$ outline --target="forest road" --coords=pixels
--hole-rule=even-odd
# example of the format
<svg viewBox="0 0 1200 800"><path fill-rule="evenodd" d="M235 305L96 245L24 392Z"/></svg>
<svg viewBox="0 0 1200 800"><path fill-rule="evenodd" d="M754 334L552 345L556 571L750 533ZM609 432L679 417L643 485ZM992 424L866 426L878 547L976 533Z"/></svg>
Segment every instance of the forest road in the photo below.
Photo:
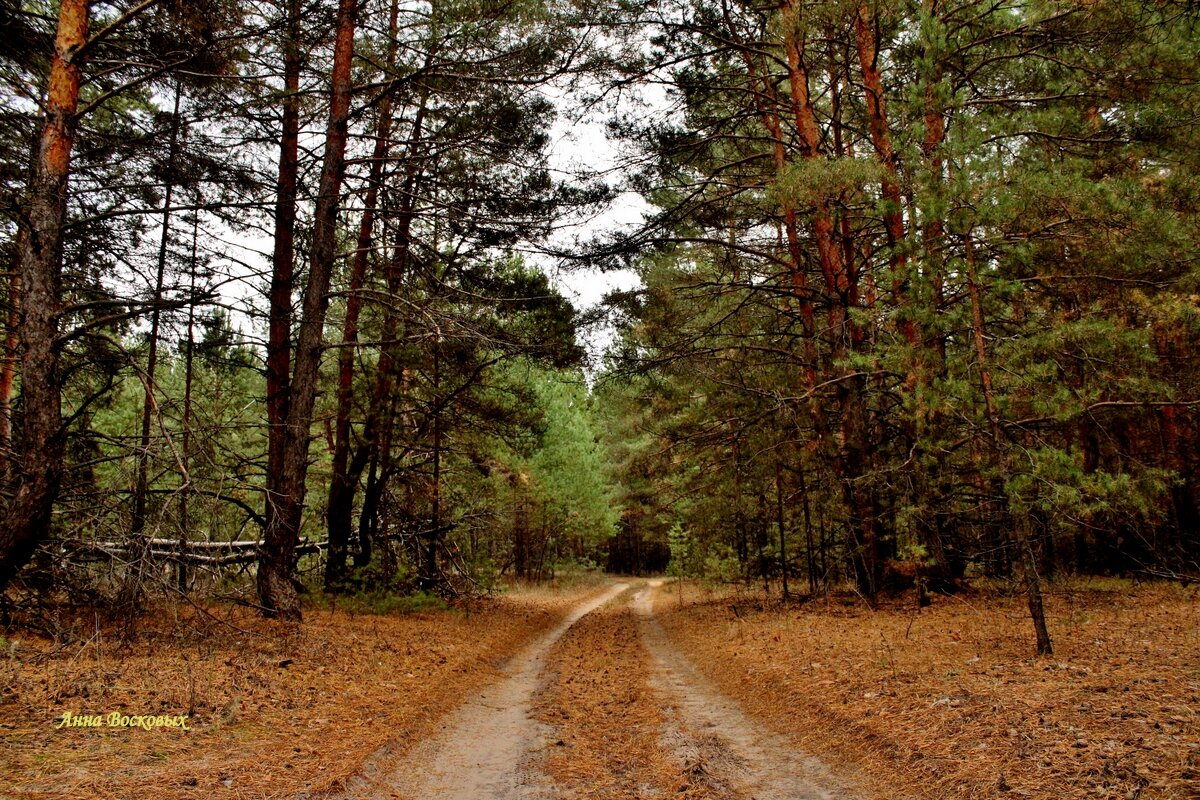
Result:
<svg viewBox="0 0 1200 800"><path fill-rule="evenodd" d="M640 638L650 656L652 666L648 684L666 705L667 724L661 742L706 788L705 796L745 800L853 800L857 793L818 759L797 751L794 744L747 717L734 701L723 695L671 644L653 613L653 591L664 582L654 579L636 593L632 605L639 618Z"/></svg>
<svg viewBox="0 0 1200 800"><path fill-rule="evenodd" d="M347 800L389 800L397 797L415 800L551 800L556 797L553 787L528 763L550 742L551 728L532 717L532 698L541 685L546 653L577 621L630 588L627 583L619 583L576 607L561 623L509 661L505 668L506 676L442 719L441 731L396 762L389 758L386 748L368 761L359 777L338 797Z"/></svg>
<svg viewBox="0 0 1200 800"><path fill-rule="evenodd" d="M576 607L566 618L509 662L504 677L442 719L440 732L399 758L386 747L373 756L344 791L325 800L584 800L595 795L595 786L559 786L544 772L542 759L556 738L555 727L534 717L535 698L546 685L547 672L582 668L554 662L554 645L584 617L630 589L630 583L618 583ZM613 637L618 641L638 642L645 655L633 679L647 688L643 702L656 702L663 711L663 722L653 735L651 747L675 764L690 796L728 800L854 800L856 793L819 761L796 750L794 743L748 718L735 702L722 694L673 645L654 614L654 593L664 581L643 582L626 602L633 613L613 611L611 618L634 629L632 636ZM583 642L596 635L613 638L612 627L583 633ZM668 797L662 789L645 788L636 797ZM609 724L628 724L620 717Z"/></svg>

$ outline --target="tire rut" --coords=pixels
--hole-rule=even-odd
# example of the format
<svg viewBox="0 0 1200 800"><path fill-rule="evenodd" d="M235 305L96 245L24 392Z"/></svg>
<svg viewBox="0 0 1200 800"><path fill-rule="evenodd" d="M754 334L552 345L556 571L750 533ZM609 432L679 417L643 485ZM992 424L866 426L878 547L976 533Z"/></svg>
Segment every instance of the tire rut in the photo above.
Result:
<svg viewBox="0 0 1200 800"><path fill-rule="evenodd" d="M541 683L545 659L552 646L582 618L628 589L628 584L617 584L598 596L579 605L561 623L508 662L505 677L445 716L439 733L399 758L386 747L371 758L348 787L329 800L380 800L398 798L417 800L554 800L558 795L531 764L537 751L549 744L550 728L531 717L532 701Z"/></svg>
<svg viewBox="0 0 1200 800"><path fill-rule="evenodd" d="M374 755L347 789L329 799L360 800L606 800L677 797L686 800L853 800L857 795L818 760L799 752L787 737L768 731L712 686L673 646L653 614L652 591L663 582L653 581L607 607L630 587L620 583L579 606L555 628L509 662L505 677L446 716L439 733L401 757L385 748Z"/></svg>
<svg viewBox="0 0 1200 800"><path fill-rule="evenodd" d="M638 624L626 597L586 617L555 645L547 662L548 681L537 699L538 717L556 732L555 746L546 750L539 766L553 780L558 798L596 800L666 796L679 784L677 766L671 753L661 747L660 732L665 722L661 701L648 685L649 658L640 644Z"/></svg>
<svg viewBox="0 0 1200 800"><path fill-rule="evenodd" d="M664 745L674 750L688 784L686 796L738 800L852 800L856 794L820 761L797 750L786 737L769 731L746 715L735 702L723 695L673 646L654 616L652 591L663 582L653 580L632 599L638 615L641 638L652 663L650 686L669 703L666 710L667 724L663 736Z"/></svg>

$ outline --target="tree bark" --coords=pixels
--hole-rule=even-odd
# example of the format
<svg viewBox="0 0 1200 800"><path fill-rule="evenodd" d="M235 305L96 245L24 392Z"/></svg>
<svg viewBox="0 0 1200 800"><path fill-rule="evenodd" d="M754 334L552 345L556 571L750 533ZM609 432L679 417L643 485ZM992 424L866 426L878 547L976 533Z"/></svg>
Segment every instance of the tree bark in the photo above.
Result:
<svg viewBox="0 0 1200 800"><path fill-rule="evenodd" d="M378 528L379 501L391 475L391 444L396 394L404 379L397 350L400 319L393 302L385 309L381 335L381 344L376 378L362 434L364 445L350 462L336 499L331 491L331 505L328 513L331 537L333 526L344 526L348 538L354 498L363 469L369 462L371 466L359 522L359 552L355 558L355 566L366 566L371 557L370 532ZM412 232L421 167L417 151L424 131L427 95L423 93L414 117L407 147L409 162L404 181L397 192L400 200L392 253L385 271L385 280L389 296L398 297L408 270L412 244Z"/></svg>
<svg viewBox="0 0 1200 800"><path fill-rule="evenodd" d="M276 513L269 517L257 574L260 603L266 615L298 620L301 616L299 599L292 578L295 545L298 541L304 503L312 414L315 403L330 282L336 255L336 226L343 180L351 94L351 72L358 0L339 0L325 153L314 217L314 230L309 262L309 275L304 297L288 405L276 499Z"/></svg>
<svg viewBox="0 0 1200 800"><path fill-rule="evenodd" d="M831 465L842 482L843 494L851 520L850 528L856 576L860 590L871 599L879 588L883 559L883 542L878 530L875 498L865 481L869 457L866 425L865 380L847 368L838 380L835 391L841 412L840 453L830 455ZM833 346L833 361L843 361L849 352L858 350L864 341L861 329L849 312L858 304L858 276L838 242L833 210L827 198L818 198L811 216L811 227L829 303L828 326ZM784 44L793 118L799 135L798 144L802 157L811 160L821 158L821 137L810 92L808 68L805 63L805 42L799 31L801 11L793 0L787 7L794 19L787 26Z"/></svg>
<svg viewBox="0 0 1200 800"><path fill-rule="evenodd" d="M346 578L354 494L366 459L356 459L356 469L350 469L351 415L353 404L353 368L362 302L361 293L365 280L373 236L374 223L384 165L388 155L392 123L392 100L389 93L380 102L371 163L347 294L342 347L339 353L337 403L334 433L335 438L327 512L328 549L325 577L326 590L335 590ZM389 35L385 72L391 74L396 62L399 9L398 0L391 0Z"/></svg>
<svg viewBox="0 0 1200 800"><path fill-rule="evenodd" d="M190 530L189 505L192 491L190 474L191 464L195 341L194 336L199 213L193 215L193 224L189 274L189 286L190 290L185 345L185 377L182 428L182 448L181 457L184 471L179 500L179 547L181 556L187 551ZM177 588L180 593L187 593L189 581L187 563L181 558L177 567Z"/></svg>
<svg viewBox="0 0 1200 800"><path fill-rule="evenodd" d="M965 257L968 273L968 291L971 307L974 349L979 370L995 463L999 465L1005 480L1009 479L1009 467L1003 445L1003 437L998 408L995 399L985 337L985 322L971 234L965 234ZM1011 536L1021 568L1030 615L1035 630L1036 648L1038 655L1052 655L1053 649L1045 618L1041 588L1030 532L1030 518L1028 512L1018 510L1013 516L1014 522Z"/></svg>
<svg viewBox="0 0 1200 800"><path fill-rule="evenodd" d="M776 503L776 513L779 536L779 545L780 549L779 560L781 570L782 596L785 600L789 598L788 563L786 544L786 529L781 466L777 457L774 464Z"/></svg>
<svg viewBox="0 0 1200 800"><path fill-rule="evenodd" d="M0 366L0 478L8 478L11 467L11 456L13 449L12 399L17 365L20 360L20 317L21 297L19 264L15 264L7 282L8 303L2 368ZM22 250L27 232L22 228L18 235L17 250L18 256Z"/></svg>
<svg viewBox="0 0 1200 800"><path fill-rule="evenodd" d="M70 167L82 70L77 56L87 41L89 26L88 0L61 0L47 99L45 123L38 145L38 155L31 185L27 234L22 240L19 273L23 295L18 328L23 349L21 384L22 419L15 491L0 529L0 592L4 589L50 531L53 505L57 498L64 469L65 444L61 408L61 382L59 329L61 306L62 241Z"/></svg>
<svg viewBox="0 0 1200 800"><path fill-rule="evenodd" d="M284 95L275 209L272 272L269 290L269 325L266 358L266 408L268 424L266 519L271 520L275 517L283 459L290 378L296 208L299 162L299 128L300 104L299 87L301 63L300 38L300 0L288 0L287 17L283 38Z"/></svg>
<svg viewBox="0 0 1200 800"><path fill-rule="evenodd" d="M432 527L426 543L422 583L422 588L428 590L434 588L438 581L437 548L440 536L441 520L441 456L443 432L442 428L441 371L441 341L440 335L434 340L433 367L433 446Z"/></svg>
<svg viewBox="0 0 1200 800"><path fill-rule="evenodd" d="M890 249L889 258L895 302L902 314L899 324L902 335L911 347L919 347L920 339L910 309L906 308L903 273L907 260L903 249L905 234L901 192L889 127L881 73L877 61L876 22L867 4L859 4L855 20L855 38L863 80L864 96L868 117L870 137L878 160L883 168L883 177L881 181L881 197L884 202L882 215ZM910 376L909 381L915 386L915 376Z"/></svg>

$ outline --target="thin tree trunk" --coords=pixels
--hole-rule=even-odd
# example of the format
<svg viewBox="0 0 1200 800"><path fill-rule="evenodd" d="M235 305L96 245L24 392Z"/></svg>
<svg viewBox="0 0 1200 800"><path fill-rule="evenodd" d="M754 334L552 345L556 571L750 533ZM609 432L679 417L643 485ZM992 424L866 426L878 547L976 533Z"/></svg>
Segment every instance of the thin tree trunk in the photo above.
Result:
<svg viewBox="0 0 1200 800"><path fill-rule="evenodd" d="M781 578L782 584L781 588L782 596L785 600L789 598L788 565L786 543L786 536L785 515L782 484L782 469L777 457L775 463L775 482L777 523L779 532L779 537Z"/></svg>
<svg viewBox="0 0 1200 800"><path fill-rule="evenodd" d="M159 344L161 329L161 304L164 287L175 185L171 171L177 158L180 92L177 85L175 93L162 213L161 231L152 297L151 319L146 367L143 377L144 388L140 435L138 446L136 480L134 489L130 533L129 565L120 593L119 609L124 613L125 635L132 634L135 622L135 614L141 602L147 547L145 532L149 491L149 473L151 457L151 428L157 409L155 398Z"/></svg>
<svg viewBox="0 0 1200 800"><path fill-rule="evenodd" d="M61 0L46 105L46 120L38 146L38 157L30 187L28 235L23 239L19 272L23 295L19 329L23 351L21 384L23 411L15 491L0 529L0 592L27 562L37 546L50 532L52 508L59 492L64 466L65 441L62 428L59 323L61 308L62 237L81 74L76 57L88 38L89 13L87 0Z"/></svg>
<svg viewBox="0 0 1200 800"><path fill-rule="evenodd" d="M369 442L360 450L368 455L369 465L362 507L360 511L358 531L358 548L354 558L354 567L361 568L368 566L371 562L373 555L374 526L377 518L377 501L379 481L378 474L378 449Z"/></svg>
<svg viewBox="0 0 1200 800"><path fill-rule="evenodd" d="M309 275L304 297L293 370L276 500L277 513L269 518L258 570L258 586L261 606L268 615L298 620L301 616L299 598L292 580L295 545L298 541L304 503L312 414L315 403L329 288L336 255L336 227L345 163L351 89L354 36L358 9L357 0L339 0L325 156L319 185L309 263Z"/></svg>
<svg viewBox="0 0 1200 800"><path fill-rule="evenodd" d="M151 317L146 368L144 376L143 405L137 463L137 473L130 533L135 539L143 535L146 523L149 480L151 429L156 405L154 397L161 326L161 306L170 236L170 229L175 185L171 172L177 157L180 93L177 86L175 96L169 150L169 159L162 211L162 228L157 259L155 283L153 288ZM134 546L138 549L137 564L141 564L140 547Z"/></svg>
<svg viewBox="0 0 1200 800"><path fill-rule="evenodd" d="M806 562L810 595L815 595L818 588L816 560L816 553L814 547L810 500L802 463L799 472L799 488L802 498L802 508L805 528Z"/></svg>
<svg viewBox="0 0 1200 800"><path fill-rule="evenodd" d="M286 24L282 41L284 76L284 90L279 160L274 219L274 242L271 280L269 290L269 325L266 355L266 408L268 423L268 441L265 518L269 527L275 516L284 454L290 378L296 208L299 162L300 95L299 86L302 59L300 47L301 0L288 0Z"/></svg>
<svg viewBox="0 0 1200 800"><path fill-rule="evenodd" d="M524 579L527 575L525 521L523 515L523 497L519 488L520 476L514 474L512 478L514 495L514 569L518 579Z"/></svg>
<svg viewBox="0 0 1200 800"><path fill-rule="evenodd" d="M195 346L194 335L199 212L195 212L193 219L193 234L190 261L190 288L185 349L185 384L181 457L185 473L183 477L184 483L180 490L179 509L179 540L181 556L187 548L190 527L189 506L191 492L190 463L192 436L192 417L193 413L192 394L194 379L194 356ZM177 568L177 588L182 594L188 591L188 576L187 563L181 558Z"/></svg>
<svg viewBox="0 0 1200 800"><path fill-rule="evenodd" d="M441 484L442 410L440 394L440 360L441 341L439 335L434 341L433 386L433 472L432 503L432 530L427 537L425 558L423 588L432 589L437 580L437 545L439 540L441 523Z"/></svg>
<svg viewBox="0 0 1200 800"><path fill-rule="evenodd" d="M378 499L383 493L390 471L386 466L391 460L391 441L396 397L405 379L398 354L399 317L394 303L389 303L385 309L381 335L382 342L374 387L362 433L364 445L349 464L342 487L345 491L330 508L330 526L337 524L337 516L351 516L360 476L366 463L372 465L359 519L360 549L353 562L358 568L370 562L370 544L363 545L365 534L377 527ZM421 173L418 146L423 135L427 96L423 95L415 115L407 146L409 162L404 182L397 192L400 199L392 253L384 273L389 296L399 297L408 268L412 242L411 231L416 209L416 199ZM385 465L383 471L378 470L381 463Z"/></svg>
<svg viewBox="0 0 1200 800"><path fill-rule="evenodd" d="M967 233L965 237L965 255L973 328L973 339L991 438L995 463L999 465L1006 481L1009 475L998 409L995 399L985 337L985 321L971 235ZM1022 569L1029 611L1035 630L1037 654L1052 655L1053 649L1045 618L1040 581L1031 539L1029 513L1019 510L1014 516L1012 536Z"/></svg>

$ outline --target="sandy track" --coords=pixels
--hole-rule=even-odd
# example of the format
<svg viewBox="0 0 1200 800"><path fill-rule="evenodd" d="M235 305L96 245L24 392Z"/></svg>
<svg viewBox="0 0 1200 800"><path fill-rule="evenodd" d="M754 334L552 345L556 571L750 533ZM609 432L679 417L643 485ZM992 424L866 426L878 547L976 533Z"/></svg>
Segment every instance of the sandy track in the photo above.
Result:
<svg viewBox="0 0 1200 800"><path fill-rule="evenodd" d="M641 638L653 661L650 686L670 704L662 743L673 750L690 782L699 784L706 796L744 800L849 800L856 795L819 760L796 751L794 744L747 717L734 702L719 692L693 665L672 646L653 614L652 592L663 581L651 581L634 596L633 605L640 618Z"/></svg>
<svg viewBox="0 0 1200 800"><path fill-rule="evenodd" d="M365 764L362 774L338 797L347 800L381 800L385 798L410 798L414 800L552 800L556 793L535 770L528 768L532 756L546 745L552 730L531 716L532 699L540 684L546 653L578 620L623 592L629 585L621 583L576 607L561 623L514 658L504 667L507 676L444 718L440 732L395 763L386 748Z"/></svg>
<svg viewBox="0 0 1200 800"><path fill-rule="evenodd" d="M748 718L733 701L720 693L673 646L654 616L652 591L663 582L651 581L634 594L628 610L613 609L599 625L585 625L571 633L577 654L567 661L557 644L578 621L630 588L621 582L576 607L561 623L509 662L505 677L443 718L439 734L398 758L385 748L374 755L338 800L562 800L595 797L660 797L672 795L708 800L850 800L857 796L816 759L797 752L792 742ZM534 718L534 699L547 690L549 674L557 687L594 685L603 665L589 653L599 653L619 641L638 651L636 657L622 660L620 682L637 703L654 703L653 712L633 715L600 702L590 705L588 730L576 751L556 749L556 757L575 760L570 779L557 784L545 773L547 748L564 745L556 725ZM641 730L639 752L612 762L610 734L616 726ZM644 782L615 781L613 772L634 768L636 761L650 779ZM577 695L557 701L571 707ZM571 672L591 680L571 680ZM663 772L654 775L653 764L660 764Z"/></svg>

